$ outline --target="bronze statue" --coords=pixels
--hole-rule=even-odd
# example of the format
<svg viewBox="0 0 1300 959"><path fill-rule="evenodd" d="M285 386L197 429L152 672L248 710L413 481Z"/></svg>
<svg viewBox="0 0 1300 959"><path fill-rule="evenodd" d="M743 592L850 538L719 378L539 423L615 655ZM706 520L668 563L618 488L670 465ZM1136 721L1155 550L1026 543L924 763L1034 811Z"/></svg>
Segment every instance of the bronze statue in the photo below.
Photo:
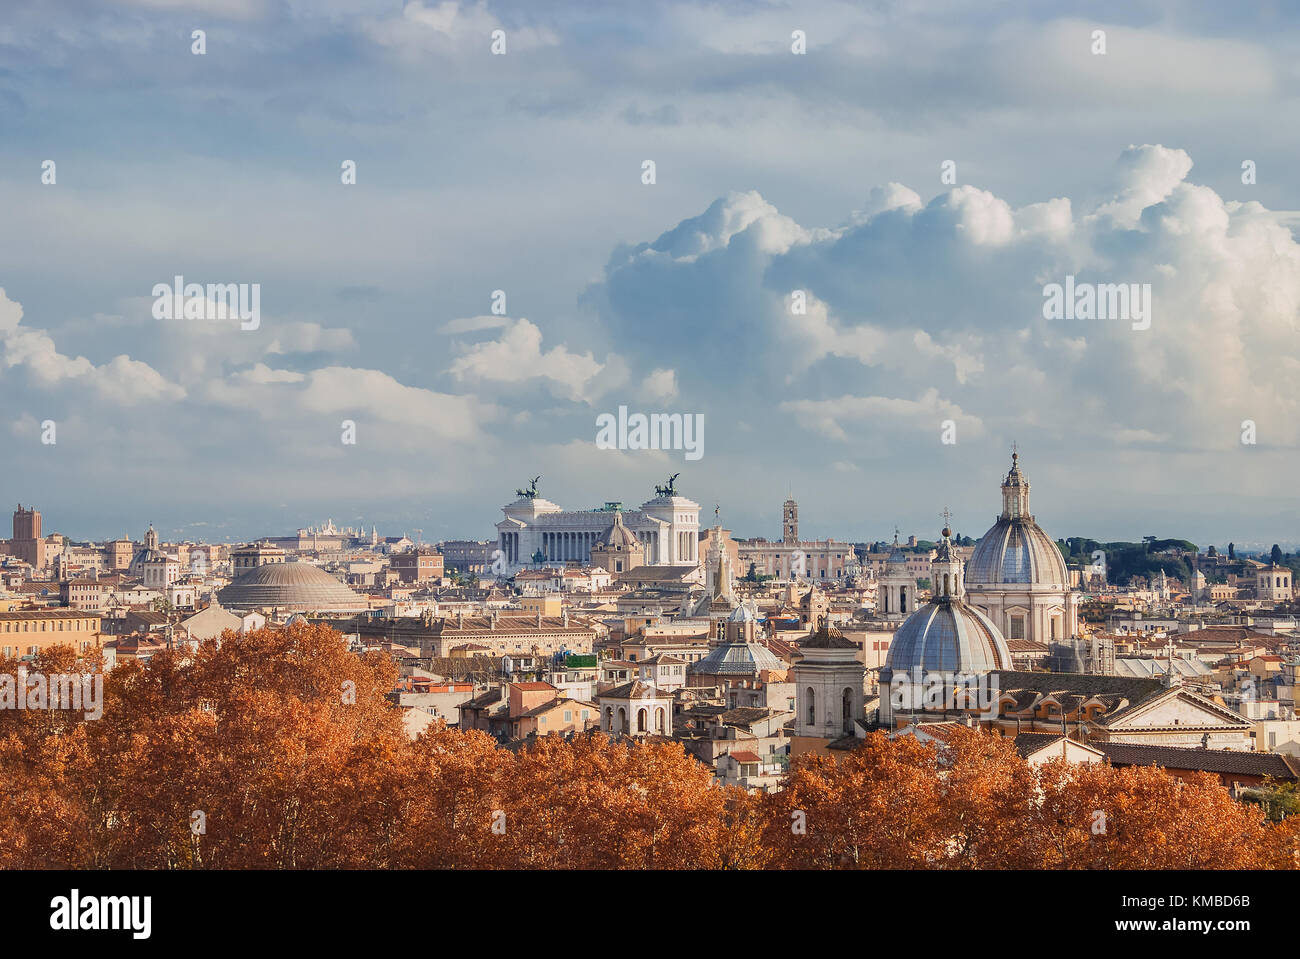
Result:
<svg viewBox="0 0 1300 959"><path fill-rule="evenodd" d="M680 472L670 476L665 485L655 485L655 491L657 496L676 496L675 480L681 475Z"/></svg>
<svg viewBox="0 0 1300 959"><path fill-rule="evenodd" d="M533 499L538 495L537 484L540 479L540 475L533 478L527 488L516 489L516 495L524 498Z"/></svg>

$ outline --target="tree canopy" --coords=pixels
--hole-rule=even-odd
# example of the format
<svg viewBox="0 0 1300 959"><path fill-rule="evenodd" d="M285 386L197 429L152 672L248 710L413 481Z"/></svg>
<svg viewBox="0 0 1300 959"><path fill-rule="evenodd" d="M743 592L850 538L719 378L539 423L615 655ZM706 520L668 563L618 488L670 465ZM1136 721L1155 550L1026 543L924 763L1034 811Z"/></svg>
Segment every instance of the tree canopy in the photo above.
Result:
<svg viewBox="0 0 1300 959"><path fill-rule="evenodd" d="M104 677L103 718L56 710L0 710L0 868L632 868L1295 868L1300 856L1300 820L1285 802L1238 803L1210 775L1179 780L1158 769L1114 769L1107 765L1029 767L1006 738L960 729L944 747L873 732L857 748L835 756L806 755L793 760L781 791L764 795L716 784L709 770L671 740L623 741L602 736L543 737L512 751L484 734L436 724L414 741L403 733L399 709L387 699L398 673L385 655L349 653L340 633L307 623L240 634L120 666ZM67 648L55 648L23 666L30 672L100 671ZM7 659L0 671L17 677L20 663Z"/></svg>

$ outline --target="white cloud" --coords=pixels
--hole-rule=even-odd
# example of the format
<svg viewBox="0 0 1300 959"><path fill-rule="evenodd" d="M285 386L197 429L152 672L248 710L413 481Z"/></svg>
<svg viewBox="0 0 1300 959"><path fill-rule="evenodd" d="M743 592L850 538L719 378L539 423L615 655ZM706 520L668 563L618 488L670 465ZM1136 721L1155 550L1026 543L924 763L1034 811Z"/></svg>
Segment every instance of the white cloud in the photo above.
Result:
<svg viewBox="0 0 1300 959"><path fill-rule="evenodd" d="M553 386L560 394L574 400L589 399L592 380L602 371L603 364L595 360L591 353L575 354L562 345L543 352L541 330L526 319L521 318L507 328L499 340L474 345L453 362L449 372L457 378L499 383L520 383L539 378Z"/></svg>
<svg viewBox="0 0 1300 959"><path fill-rule="evenodd" d="M846 394L837 398L824 400L790 400L781 403L781 408L791 412L801 425L831 439L846 442L850 440L848 429L862 427L888 433L903 431L927 431L932 434L934 443L939 444L942 419L953 419L956 423L959 437L976 436L983 430L979 418L965 414L956 404L942 398L936 389L930 389L915 400L878 396L858 396Z"/></svg>
<svg viewBox="0 0 1300 959"><path fill-rule="evenodd" d="M675 370L661 368L653 370L644 380L642 393L651 401L666 401L674 399L678 394L678 388Z"/></svg>
<svg viewBox="0 0 1300 959"><path fill-rule="evenodd" d="M187 394L183 387L169 381L149 365L124 355L116 356L106 363L98 366L83 356L72 357L59 352L52 338L43 331L22 327L23 311L21 305L9 299L4 290L0 287L0 360L5 368L22 370L29 374L37 387L50 390L62 390L76 384L87 385L95 398L122 405L161 400L166 401L181 399Z"/></svg>

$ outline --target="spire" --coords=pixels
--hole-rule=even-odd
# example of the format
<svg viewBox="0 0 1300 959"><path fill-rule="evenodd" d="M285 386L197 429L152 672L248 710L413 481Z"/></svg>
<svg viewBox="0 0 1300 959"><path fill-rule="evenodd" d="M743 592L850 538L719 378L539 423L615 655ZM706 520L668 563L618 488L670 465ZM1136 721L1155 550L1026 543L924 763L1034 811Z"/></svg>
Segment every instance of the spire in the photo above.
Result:
<svg viewBox="0 0 1300 959"><path fill-rule="evenodd" d="M943 514L945 523L935 557L931 565L932 596L935 601L946 603L955 600L961 600L964 594L963 565L958 555L954 553L951 542L950 513L946 507Z"/></svg>
<svg viewBox="0 0 1300 959"><path fill-rule="evenodd" d="M1001 519L1031 519L1029 507L1029 494L1030 484L1024 476L1018 464L1018 454L1013 445L1012 465L1002 485L1003 509Z"/></svg>

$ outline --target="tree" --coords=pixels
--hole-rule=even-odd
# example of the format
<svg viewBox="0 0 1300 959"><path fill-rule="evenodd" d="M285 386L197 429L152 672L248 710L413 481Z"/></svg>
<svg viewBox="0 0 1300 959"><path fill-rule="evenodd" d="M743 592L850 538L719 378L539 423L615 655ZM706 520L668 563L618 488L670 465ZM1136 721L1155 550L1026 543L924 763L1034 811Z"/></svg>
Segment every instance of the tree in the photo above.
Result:
<svg viewBox="0 0 1300 959"><path fill-rule="evenodd" d="M1244 790L1242 797L1244 801L1260 805L1270 821L1277 822L1300 813L1300 786L1294 782L1280 783L1271 777L1267 777L1259 787Z"/></svg>
<svg viewBox="0 0 1300 959"><path fill-rule="evenodd" d="M1268 782L1242 803L1206 773L1179 779L1158 768L1053 762L1031 768L1006 737L954 727L936 743L872 732L853 750L793 759L780 792L761 794L723 786L677 742L611 740L603 734L540 737L519 750L504 749L484 733L434 725L413 741L402 732L399 710L387 699L398 673L386 656L350 654L340 634L326 626L298 625L240 634L122 664L104 679L103 716L49 709L0 709L0 868L509 868L513 869L1024 868L1049 869L1300 868L1300 815L1294 815L1296 787ZM0 659L0 680L27 671L103 673L100 659L57 646L26 663Z"/></svg>
<svg viewBox="0 0 1300 959"><path fill-rule="evenodd" d="M862 745L837 758L806 754L793 760L783 790L764 797L765 815L764 844L771 850L774 864L784 868L910 868L930 866L941 860L946 843L933 814L942 798L935 750L908 736L891 742L884 732L870 733Z"/></svg>
<svg viewBox="0 0 1300 959"><path fill-rule="evenodd" d="M1235 544L1231 542L1228 545L1228 557L1231 561L1236 559L1235 552Z"/></svg>
<svg viewBox="0 0 1300 959"><path fill-rule="evenodd" d="M1279 545L1278 544L1274 544L1271 549L1270 557L1273 564L1280 565L1282 564L1283 555Z"/></svg>

